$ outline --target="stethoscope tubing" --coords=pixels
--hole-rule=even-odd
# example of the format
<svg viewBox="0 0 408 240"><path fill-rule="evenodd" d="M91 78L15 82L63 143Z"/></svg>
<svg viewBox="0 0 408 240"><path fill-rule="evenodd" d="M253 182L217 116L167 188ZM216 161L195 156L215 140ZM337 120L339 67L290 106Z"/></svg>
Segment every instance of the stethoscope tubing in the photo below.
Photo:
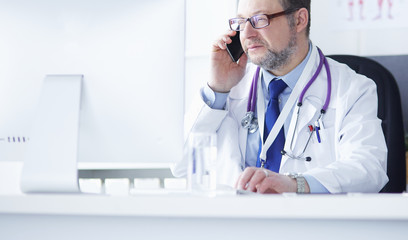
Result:
<svg viewBox="0 0 408 240"><path fill-rule="evenodd" d="M327 77L328 80L327 81L328 84L327 85L326 100L324 105L322 109L323 112L321 113L323 114L325 113L329 105L331 97L332 85L332 80L330 68L326 57L324 57L324 61ZM319 48L318 50L321 52ZM323 55L322 52L321 54Z"/></svg>
<svg viewBox="0 0 408 240"><path fill-rule="evenodd" d="M329 66L327 60L320 49L318 47L317 49L319 53L320 59L318 67L316 71L312 77L306 85L302 91L299 97L298 104L299 108L302 105L304 96L309 88L317 78L320 73L323 66L324 65L326 70L327 76L327 82L328 82L325 102L321 110L322 113L325 113L327 109L330 102L331 94L331 75Z"/></svg>
<svg viewBox="0 0 408 240"><path fill-rule="evenodd" d="M249 98L247 106L247 112L255 112L257 95L257 87L260 70L259 66L256 70L256 72L253 78L249 95Z"/></svg>

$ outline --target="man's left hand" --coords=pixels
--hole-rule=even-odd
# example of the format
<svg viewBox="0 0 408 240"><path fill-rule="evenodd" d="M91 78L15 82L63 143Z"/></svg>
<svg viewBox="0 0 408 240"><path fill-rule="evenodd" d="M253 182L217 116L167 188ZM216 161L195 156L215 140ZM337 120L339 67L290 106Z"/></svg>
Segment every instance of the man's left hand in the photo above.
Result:
<svg viewBox="0 0 408 240"><path fill-rule="evenodd" d="M248 167L244 171L240 176L237 181L236 186L237 189L240 189L260 193L274 193L293 192L297 192L297 184L296 179L291 178L288 176L274 172L264 168ZM306 181L305 191L310 192L308 185Z"/></svg>

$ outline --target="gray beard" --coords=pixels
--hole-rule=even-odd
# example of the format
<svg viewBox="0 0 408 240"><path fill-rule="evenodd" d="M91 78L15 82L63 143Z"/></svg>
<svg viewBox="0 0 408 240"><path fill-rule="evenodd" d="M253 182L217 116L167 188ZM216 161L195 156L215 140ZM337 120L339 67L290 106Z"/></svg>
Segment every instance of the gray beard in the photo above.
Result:
<svg viewBox="0 0 408 240"><path fill-rule="evenodd" d="M297 50L297 46L296 43L297 43L295 35L293 33L287 47L281 51L276 51L269 49L264 57L256 59L251 59L249 55L250 61L257 65L268 71L274 71L279 70L289 62L291 57L295 52Z"/></svg>

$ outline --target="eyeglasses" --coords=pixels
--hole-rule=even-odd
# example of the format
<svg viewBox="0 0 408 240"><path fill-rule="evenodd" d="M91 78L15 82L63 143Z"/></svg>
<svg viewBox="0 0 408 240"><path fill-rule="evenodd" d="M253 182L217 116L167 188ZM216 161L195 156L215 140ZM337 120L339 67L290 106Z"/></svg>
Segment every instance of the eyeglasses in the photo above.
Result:
<svg viewBox="0 0 408 240"><path fill-rule="evenodd" d="M296 8L294 9L290 9L280 12L272 14L261 14L253 16L249 18L235 18L229 19L229 25L231 30L236 31L240 31L244 30L246 22L248 21L251 23L252 27L256 29L260 29L266 27L270 25L270 19L290 14L300 9L301 8Z"/></svg>

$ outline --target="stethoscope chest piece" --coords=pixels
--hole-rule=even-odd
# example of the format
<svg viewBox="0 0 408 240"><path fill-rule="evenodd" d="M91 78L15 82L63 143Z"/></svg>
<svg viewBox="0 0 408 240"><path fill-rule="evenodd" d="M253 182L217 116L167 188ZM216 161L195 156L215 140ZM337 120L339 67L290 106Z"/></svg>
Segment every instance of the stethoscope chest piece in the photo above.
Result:
<svg viewBox="0 0 408 240"><path fill-rule="evenodd" d="M256 117L255 116L254 112L250 111L248 112L247 112L241 122L242 128L243 126L246 130L247 128L250 134L255 133L258 129L258 121Z"/></svg>

